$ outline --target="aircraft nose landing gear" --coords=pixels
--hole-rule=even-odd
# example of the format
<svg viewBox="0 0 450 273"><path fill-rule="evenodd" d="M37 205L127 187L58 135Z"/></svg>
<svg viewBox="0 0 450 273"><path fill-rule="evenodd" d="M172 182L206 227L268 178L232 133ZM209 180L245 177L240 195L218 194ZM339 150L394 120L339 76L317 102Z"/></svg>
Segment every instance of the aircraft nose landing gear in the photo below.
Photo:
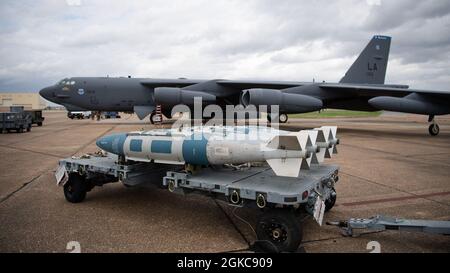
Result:
<svg viewBox="0 0 450 273"><path fill-rule="evenodd" d="M431 122L432 122L429 127L429 131L430 135L435 136L437 136L439 133L440 129L437 123L435 122L434 115L430 115L428 121Z"/></svg>

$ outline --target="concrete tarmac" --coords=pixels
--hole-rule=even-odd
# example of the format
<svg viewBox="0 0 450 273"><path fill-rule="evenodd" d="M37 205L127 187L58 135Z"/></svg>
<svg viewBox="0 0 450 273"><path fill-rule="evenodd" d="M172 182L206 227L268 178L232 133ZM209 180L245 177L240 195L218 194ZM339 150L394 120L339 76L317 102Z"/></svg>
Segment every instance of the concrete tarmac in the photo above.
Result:
<svg viewBox="0 0 450 273"><path fill-rule="evenodd" d="M95 140L105 134L155 127L137 119L135 115L122 114L123 119L95 121L67 119L65 112L49 111L43 113L46 118L43 127L33 127L31 132L20 134L0 134L0 252L69 252L66 245L72 241L79 242L82 252L215 252L246 251L255 239L253 229L239 218L251 223L255 221L255 212L249 209L235 209L222 202L216 202L209 197L198 195L179 196L162 189L147 187L126 188L118 182L94 188L83 203L73 204L66 202L61 188L56 186L54 173L59 159L97 151ZM325 217L324 221L345 220L351 217L368 217L378 214L413 219L450 220L450 116L437 117L442 132L436 137L428 136L427 117L412 115L396 115L391 113L380 117L366 118L303 119L290 120L282 129L298 130L326 125L337 125L341 144L337 147L340 153L327 162L341 165L340 180L336 187L338 193L337 204ZM395 231L365 232L356 238L341 237L339 228L328 226L319 227L310 217L303 222L303 243L299 252L369 252L366 245L373 240L379 242L382 252L450 252L450 236Z"/></svg>

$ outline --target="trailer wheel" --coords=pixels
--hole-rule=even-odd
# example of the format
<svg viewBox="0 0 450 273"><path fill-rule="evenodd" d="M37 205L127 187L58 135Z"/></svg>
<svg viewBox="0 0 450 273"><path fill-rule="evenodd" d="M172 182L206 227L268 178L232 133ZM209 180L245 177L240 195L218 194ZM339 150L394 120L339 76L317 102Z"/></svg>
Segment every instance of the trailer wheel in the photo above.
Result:
<svg viewBox="0 0 450 273"><path fill-rule="evenodd" d="M27 127L26 131L29 132L31 131L31 125Z"/></svg>
<svg viewBox="0 0 450 273"><path fill-rule="evenodd" d="M86 182L84 178L77 174L70 174L69 179L64 186L64 194L67 201L73 203L77 203L81 202L85 199L87 191L87 187Z"/></svg>
<svg viewBox="0 0 450 273"><path fill-rule="evenodd" d="M259 217L258 217L256 229L257 236L259 241L266 241L266 243L260 245L267 251L272 252L275 250L279 252L293 252L297 250L302 240L302 228L301 223L298 222L293 212L280 209L273 209L264 213Z"/></svg>
<svg viewBox="0 0 450 273"><path fill-rule="evenodd" d="M332 188L331 193L329 198L325 200L325 212L327 212L331 210L334 206L336 202L337 196L337 194L335 188Z"/></svg>

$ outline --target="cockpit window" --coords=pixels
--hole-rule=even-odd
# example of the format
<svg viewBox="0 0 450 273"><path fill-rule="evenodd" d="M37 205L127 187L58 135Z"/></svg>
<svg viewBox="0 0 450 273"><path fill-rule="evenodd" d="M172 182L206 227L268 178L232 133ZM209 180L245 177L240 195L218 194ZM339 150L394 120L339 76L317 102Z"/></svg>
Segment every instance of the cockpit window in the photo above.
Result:
<svg viewBox="0 0 450 273"><path fill-rule="evenodd" d="M57 84L59 85L63 85L70 84L70 82L68 78L66 78L62 80Z"/></svg>

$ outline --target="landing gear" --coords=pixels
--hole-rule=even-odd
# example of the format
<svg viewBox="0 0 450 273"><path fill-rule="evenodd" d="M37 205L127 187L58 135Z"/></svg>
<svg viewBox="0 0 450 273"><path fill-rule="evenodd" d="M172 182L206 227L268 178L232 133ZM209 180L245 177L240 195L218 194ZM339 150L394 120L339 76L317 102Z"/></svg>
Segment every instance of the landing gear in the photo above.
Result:
<svg viewBox="0 0 450 273"><path fill-rule="evenodd" d="M150 121L152 125L159 123L163 122L162 121L162 116L157 114L155 113L157 112L152 112L150 116Z"/></svg>
<svg viewBox="0 0 450 273"><path fill-rule="evenodd" d="M302 240L302 228L301 224L297 219L293 211L282 209L270 209L259 217L257 221L256 231L260 245L267 251L272 252L295 252L298 248Z"/></svg>
<svg viewBox="0 0 450 273"><path fill-rule="evenodd" d="M275 122L278 118L278 122L284 124L282 123L286 123L288 120L288 115L286 114L274 115L273 117L269 114L268 113L267 118L268 122L272 122L272 120L275 120Z"/></svg>
<svg viewBox="0 0 450 273"><path fill-rule="evenodd" d="M435 136L437 136L439 133L440 129L437 123L435 122L434 115L430 115L429 118L428 122L432 122L432 124L430 124L429 129L428 128L430 135Z"/></svg>
<svg viewBox="0 0 450 273"><path fill-rule="evenodd" d="M288 120L288 115L286 114L280 114L279 117L279 122L282 123L286 123Z"/></svg>
<svg viewBox="0 0 450 273"><path fill-rule="evenodd" d="M437 136L439 133L440 129L438 125L436 124L431 124L429 127L429 131L430 135L435 136Z"/></svg>

